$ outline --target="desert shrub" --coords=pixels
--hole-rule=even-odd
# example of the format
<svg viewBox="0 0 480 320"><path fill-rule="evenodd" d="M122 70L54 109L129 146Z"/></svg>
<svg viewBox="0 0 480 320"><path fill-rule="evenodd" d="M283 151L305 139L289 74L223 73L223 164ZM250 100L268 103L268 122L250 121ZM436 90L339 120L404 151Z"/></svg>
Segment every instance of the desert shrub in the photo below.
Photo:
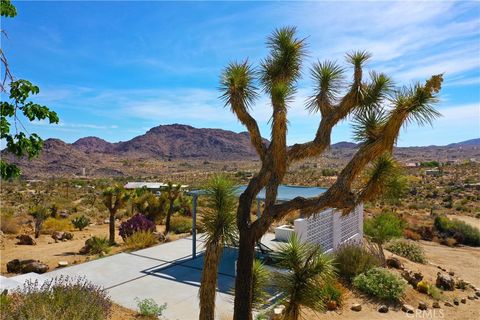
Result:
<svg viewBox="0 0 480 320"><path fill-rule="evenodd" d="M5 233L8 234L17 234L20 230L18 223L15 220L12 213L6 212L8 213L2 213L0 217L0 230Z"/></svg>
<svg viewBox="0 0 480 320"><path fill-rule="evenodd" d="M44 234L50 234L54 232L55 231L66 231L71 230L71 222L65 219L51 218L51 217L46 219L43 223L43 228L42 226L41 233Z"/></svg>
<svg viewBox="0 0 480 320"><path fill-rule="evenodd" d="M119 228L119 234L124 241L136 232L143 231L148 231L153 232L157 230L154 223L141 214L137 214L124 222L122 222Z"/></svg>
<svg viewBox="0 0 480 320"><path fill-rule="evenodd" d="M47 281L41 285L36 282L31 282L27 281L23 286L10 294L8 299L5 299L5 307L2 301L2 309L1 318L10 320L31 319L80 320L86 319L97 320L109 319L111 307L111 302L106 291L102 288L91 283L82 278L77 278L59 277Z"/></svg>
<svg viewBox="0 0 480 320"><path fill-rule="evenodd" d="M410 229L405 229L403 233L403 236L407 239L408 239L416 241L420 240L422 238L420 234L415 231L414 231Z"/></svg>
<svg viewBox="0 0 480 320"><path fill-rule="evenodd" d="M480 246L480 230L462 221L455 219L450 219L445 216L436 216L434 223L436 229L448 237L453 237L459 243L467 245L476 246Z"/></svg>
<svg viewBox="0 0 480 320"><path fill-rule="evenodd" d="M407 287L407 282L397 275L383 268L374 268L364 273L359 275L354 278L353 283L356 288L370 296L383 300L396 301L402 297Z"/></svg>
<svg viewBox="0 0 480 320"><path fill-rule="evenodd" d="M340 283L333 281L328 281L322 288L322 300L325 305L330 301L332 301L336 302L338 306L342 306L343 300L345 293L345 289Z"/></svg>
<svg viewBox="0 0 480 320"><path fill-rule="evenodd" d="M137 303L138 311L141 316L156 318L162 315L167 306L167 304L166 303L162 305L157 304L153 299L147 299L139 300L138 298L136 299Z"/></svg>
<svg viewBox="0 0 480 320"><path fill-rule="evenodd" d="M427 261L424 251L420 245L412 241L401 239L393 240L387 244L386 249L398 255L406 258L414 262L425 264Z"/></svg>
<svg viewBox="0 0 480 320"><path fill-rule="evenodd" d="M192 225L192 219L188 217L182 216L175 216L171 218L170 227L170 231L171 231L176 234L186 233L191 231Z"/></svg>
<svg viewBox="0 0 480 320"><path fill-rule="evenodd" d="M94 236L86 240L85 244L89 249L89 253L92 254L100 254L109 253L110 249L109 240L105 237L98 237Z"/></svg>
<svg viewBox="0 0 480 320"><path fill-rule="evenodd" d="M130 250L136 250L144 248L149 247L156 244L157 242L157 238L152 232L146 231L140 231L136 232L125 240L125 246Z"/></svg>
<svg viewBox="0 0 480 320"><path fill-rule="evenodd" d="M83 215L82 215L72 219L71 223L72 221L73 226L81 231L82 230L90 224L90 219L87 217Z"/></svg>
<svg viewBox="0 0 480 320"><path fill-rule="evenodd" d="M341 246L336 250L335 255L335 260L339 275L349 282L356 276L369 270L380 265L378 258L371 253L368 249L363 246L351 243L353 244L345 244Z"/></svg>
<svg viewBox="0 0 480 320"><path fill-rule="evenodd" d="M33 217L34 221L34 226L35 238L38 238L43 228L45 220L47 219L49 215L48 211L45 207L37 206L33 208L32 208L29 214Z"/></svg>

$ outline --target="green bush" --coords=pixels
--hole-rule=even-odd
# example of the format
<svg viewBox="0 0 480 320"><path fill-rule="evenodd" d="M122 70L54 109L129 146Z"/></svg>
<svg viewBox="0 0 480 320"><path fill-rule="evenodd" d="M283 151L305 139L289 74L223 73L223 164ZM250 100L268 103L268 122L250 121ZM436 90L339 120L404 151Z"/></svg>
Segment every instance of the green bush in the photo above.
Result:
<svg viewBox="0 0 480 320"><path fill-rule="evenodd" d="M392 273L386 269L382 268L375 268L355 277L353 283L356 288L372 297L384 300L393 301L399 300L404 294L407 287L407 282L397 275Z"/></svg>
<svg viewBox="0 0 480 320"><path fill-rule="evenodd" d="M171 218L170 225L170 231L176 234L187 233L191 231L192 225L192 218L183 216L174 216Z"/></svg>
<svg viewBox="0 0 480 320"><path fill-rule="evenodd" d="M90 224L90 219L87 217L83 215L82 215L72 219L72 222L73 226L81 231Z"/></svg>
<svg viewBox="0 0 480 320"><path fill-rule="evenodd" d="M156 244L157 242L157 238L152 232L144 231L139 231L128 237L125 241L125 246L130 250L136 250L145 248Z"/></svg>
<svg viewBox="0 0 480 320"><path fill-rule="evenodd" d="M328 281L322 288L322 298L323 302L325 305L330 301L335 301L339 307L343 304L344 293L344 289L341 285L340 283L333 281Z"/></svg>
<svg viewBox="0 0 480 320"><path fill-rule="evenodd" d="M68 231L72 229L71 226L72 228L71 222L66 219L61 219L49 217L43 223L43 225L41 231L42 234L51 234L56 231Z"/></svg>
<svg viewBox="0 0 480 320"><path fill-rule="evenodd" d="M109 253L110 249L109 240L105 237L98 237L94 236L86 240L85 244L89 249L89 253L92 254L100 254Z"/></svg>
<svg viewBox="0 0 480 320"><path fill-rule="evenodd" d="M353 244L344 244L337 249L335 253L335 262L340 276L346 280L350 282L354 277L371 269L380 265L380 262L376 256L371 253L368 249L361 245Z"/></svg>
<svg viewBox="0 0 480 320"><path fill-rule="evenodd" d="M366 218L364 224L364 231L367 236L371 238L373 242L377 243L382 244L394 238L402 237L404 226L404 221L399 218L395 213L389 212L382 212L382 213L372 218Z"/></svg>
<svg viewBox="0 0 480 320"><path fill-rule="evenodd" d="M137 297L137 305L139 312L140 315L147 317L151 317L156 318L162 315L167 306L167 304L159 305L152 299L147 299L139 300Z"/></svg>
<svg viewBox="0 0 480 320"><path fill-rule="evenodd" d="M51 320L81 320L85 319L96 320L104 320L109 318L111 307L111 303L106 291L102 288L91 283L82 278L76 278L60 277L45 281L41 286L36 282L31 282L27 281L22 287L14 291L6 297L2 299L2 306L1 319L18 320L40 319Z"/></svg>
<svg viewBox="0 0 480 320"><path fill-rule="evenodd" d="M467 245L476 246L480 246L480 230L462 221L455 219L450 219L445 216L437 216L434 222L435 228L440 232L444 234L448 237L453 237L459 243Z"/></svg>
<svg viewBox="0 0 480 320"><path fill-rule="evenodd" d="M418 244L412 241L407 240L403 239L396 239L391 241L386 245L386 249L393 253L406 258L414 262L425 264L427 261L423 248Z"/></svg>

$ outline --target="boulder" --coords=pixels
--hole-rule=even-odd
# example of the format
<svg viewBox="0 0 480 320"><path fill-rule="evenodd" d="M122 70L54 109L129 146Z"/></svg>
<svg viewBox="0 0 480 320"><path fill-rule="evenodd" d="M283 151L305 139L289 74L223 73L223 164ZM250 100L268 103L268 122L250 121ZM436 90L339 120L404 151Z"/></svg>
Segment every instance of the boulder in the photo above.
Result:
<svg viewBox="0 0 480 320"><path fill-rule="evenodd" d="M403 304L402 307L402 311L404 311L406 313L412 314L414 313L414 309L411 305L405 304Z"/></svg>
<svg viewBox="0 0 480 320"><path fill-rule="evenodd" d="M69 262L68 264L68 261L59 261L58 263L58 267L64 267L68 266Z"/></svg>
<svg viewBox="0 0 480 320"><path fill-rule="evenodd" d="M439 272L438 274L437 272L436 286L444 290L449 291L453 291L455 288L455 280L451 276L443 274Z"/></svg>
<svg viewBox="0 0 480 320"><path fill-rule="evenodd" d="M475 296L468 296L467 298L470 300L475 300Z"/></svg>
<svg viewBox="0 0 480 320"><path fill-rule="evenodd" d="M475 295L478 297L480 297L480 290L476 290Z"/></svg>
<svg viewBox="0 0 480 320"><path fill-rule="evenodd" d="M432 241L434 237L434 232L432 228L427 226L422 226L424 227L420 227L419 233L420 233L422 240L428 241Z"/></svg>
<svg viewBox="0 0 480 320"><path fill-rule="evenodd" d="M39 273L39 274L47 272L49 268L48 265L45 264L37 260L30 259L28 260L23 260L16 259L9 261L7 264L7 272L12 273L27 273L32 272Z"/></svg>
<svg viewBox="0 0 480 320"><path fill-rule="evenodd" d="M358 312L362 310L362 305L358 303L356 303L352 305L351 310L354 311Z"/></svg>
<svg viewBox="0 0 480 320"><path fill-rule="evenodd" d="M66 211L61 211L63 212L60 212L59 216L62 218L66 219L67 218L70 216Z"/></svg>
<svg viewBox="0 0 480 320"><path fill-rule="evenodd" d="M459 301L463 304L466 304L467 300L466 298L463 298Z"/></svg>
<svg viewBox="0 0 480 320"><path fill-rule="evenodd" d="M434 301L432 304L432 308L437 308L435 309L440 308L441 308L440 305L441 304L437 301Z"/></svg>
<svg viewBox="0 0 480 320"><path fill-rule="evenodd" d="M401 274L404 279L411 285L415 288L416 288L418 283L423 280L423 276L422 273L418 272L414 272L410 270L405 269Z"/></svg>
<svg viewBox="0 0 480 320"><path fill-rule="evenodd" d="M378 312L381 313L388 313L389 309L388 306L384 305L380 305L378 309Z"/></svg>
<svg viewBox="0 0 480 320"><path fill-rule="evenodd" d="M329 301L328 301L326 305L327 309L327 310L332 311L336 310L338 307L338 305L336 301L331 300Z"/></svg>
<svg viewBox="0 0 480 320"><path fill-rule="evenodd" d="M23 234L25 235L20 235L15 238L18 240L17 244L20 245L36 245L36 243L34 239L31 236L27 235Z"/></svg>
<svg viewBox="0 0 480 320"><path fill-rule="evenodd" d="M54 231L52 235L52 237L55 241L56 242L60 241L64 241L73 239L73 234L69 232Z"/></svg>
<svg viewBox="0 0 480 320"><path fill-rule="evenodd" d="M453 304L457 306L459 305L459 301L458 298L454 298L453 300Z"/></svg>
<svg viewBox="0 0 480 320"><path fill-rule="evenodd" d="M399 259L395 257L390 257L392 258L388 258L386 261L387 266L392 268L399 269L403 270L404 269L403 265Z"/></svg>
<svg viewBox="0 0 480 320"><path fill-rule="evenodd" d="M453 307L452 303L451 303L447 301L443 304L448 307Z"/></svg>
<svg viewBox="0 0 480 320"><path fill-rule="evenodd" d="M424 302L419 302L418 309L421 310L427 310L428 308L427 304Z"/></svg>

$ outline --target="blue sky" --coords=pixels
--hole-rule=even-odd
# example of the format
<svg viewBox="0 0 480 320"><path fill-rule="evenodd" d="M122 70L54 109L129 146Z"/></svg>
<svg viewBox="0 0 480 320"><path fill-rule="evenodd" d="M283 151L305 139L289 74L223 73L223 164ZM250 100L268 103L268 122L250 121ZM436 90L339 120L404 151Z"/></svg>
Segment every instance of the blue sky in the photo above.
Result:
<svg viewBox="0 0 480 320"><path fill-rule="evenodd" d="M345 53L357 49L369 51L374 55L367 68L391 75L399 86L426 79L433 74L445 72L445 81L438 109L444 116L431 127L410 126L403 131L398 144L402 146L435 144L440 145L480 137L480 2L474 2L289 2L138 2L118 1L100 2L14 1L19 15L13 19L2 19L2 27L8 34L8 39L2 36L2 45L9 59L10 66L16 78L26 78L40 86L41 92L36 101L46 104L59 113L61 125L51 126L41 123L30 124L27 130L40 133L43 138L56 137L71 143L82 136L95 135L112 142L130 139L160 124L182 123L200 127L222 128L239 132L245 130L218 98L219 73L228 62L247 58L256 65L266 55L265 40L274 28L290 25L297 26L300 36L308 38L308 58L304 66L304 76L295 100L290 107L288 143L312 140L320 118L304 110L304 101L312 92L308 70L313 60L333 59L343 63ZM251 111L258 120L263 136L269 137L269 120L271 111L267 97L261 96ZM332 141L351 140L350 122L345 121L334 130Z"/></svg>

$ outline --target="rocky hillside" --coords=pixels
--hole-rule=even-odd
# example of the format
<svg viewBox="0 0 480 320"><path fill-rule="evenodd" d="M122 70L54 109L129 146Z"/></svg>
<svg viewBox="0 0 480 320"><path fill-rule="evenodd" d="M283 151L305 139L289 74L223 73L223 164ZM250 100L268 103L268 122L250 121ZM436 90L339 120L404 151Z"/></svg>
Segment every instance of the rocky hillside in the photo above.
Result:
<svg viewBox="0 0 480 320"><path fill-rule="evenodd" d="M123 142L111 143L97 137L86 137L69 144L57 139L46 139L40 157L29 161L25 159L16 159L7 154L1 153L7 160L19 164L25 177L58 176L68 176L80 174L84 167L89 176L155 175L161 172L172 172L174 163L183 166L179 171L192 170L204 170L201 164L207 161L234 161L253 162L258 159L255 150L251 145L248 133L238 133L220 129L196 128L186 125L174 124L154 127L144 134ZM395 155L402 161L458 160L475 158L480 160L480 139L475 139L446 146L395 148ZM349 142L340 142L331 146L330 150L321 157L326 161L339 164L352 157L358 148L357 144ZM264 140L264 144L268 144L268 140Z"/></svg>

